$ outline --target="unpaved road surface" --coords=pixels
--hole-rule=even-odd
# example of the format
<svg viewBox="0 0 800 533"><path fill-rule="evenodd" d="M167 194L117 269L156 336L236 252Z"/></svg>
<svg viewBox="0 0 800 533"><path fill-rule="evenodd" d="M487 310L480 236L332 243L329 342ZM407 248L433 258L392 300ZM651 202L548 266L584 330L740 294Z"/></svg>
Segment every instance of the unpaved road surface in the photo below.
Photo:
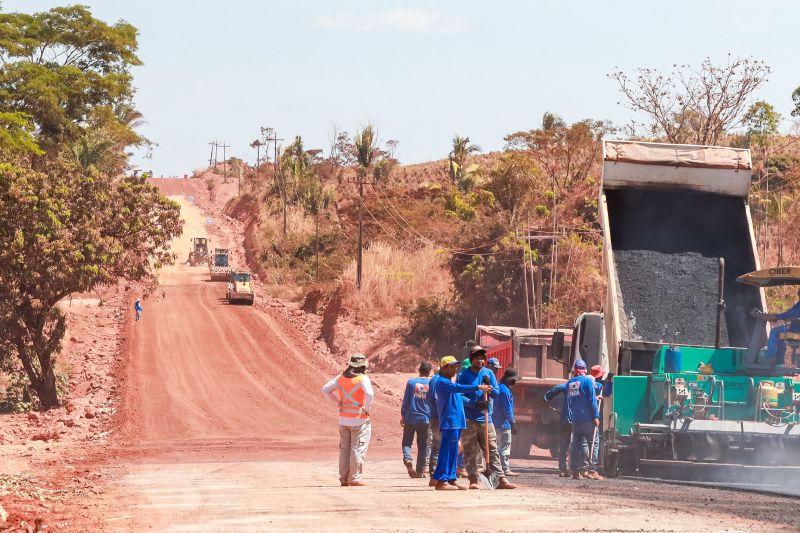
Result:
<svg viewBox="0 0 800 533"><path fill-rule="evenodd" d="M519 461L521 489L513 491L469 491L445 493L432 491L425 480L409 479L399 459L398 412L376 405L372 446L365 475L369 488L338 487L336 459L338 450L335 408L320 396L319 387L337 371L316 354L290 326L265 310L225 304L223 283L208 283L208 268L177 265L163 273L160 293L146 300L142 321L130 324L118 461L123 474L112 489L117 503L103 521L110 531L227 531L310 530L341 531L366 530L462 530L749 531L800 527L794 516L795 500L708 489L688 488L617 480L606 483L573 482L554 477L551 461ZM182 239L174 245L180 260L187 258L190 237L205 235L205 218L197 208L182 200L186 228Z"/></svg>

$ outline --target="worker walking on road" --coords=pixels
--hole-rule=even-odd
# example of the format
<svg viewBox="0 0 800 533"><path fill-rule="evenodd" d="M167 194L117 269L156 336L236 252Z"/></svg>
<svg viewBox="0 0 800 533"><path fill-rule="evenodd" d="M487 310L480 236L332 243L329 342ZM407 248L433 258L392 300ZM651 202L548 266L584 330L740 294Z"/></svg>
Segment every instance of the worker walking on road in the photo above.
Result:
<svg viewBox="0 0 800 533"><path fill-rule="evenodd" d="M457 484L457 477L458 445L462 432L466 426L466 420L464 412L464 393L487 392L491 390L491 385L476 384L462 385L451 382L458 370L458 362L454 356L447 356L442 359L439 373L441 377L435 382L435 394L440 425L441 443L437 465L433 476L435 490L462 490L466 488Z"/></svg>
<svg viewBox="0 0 800 533"><path fill-rule="evenodd" d="M427 397L429 390L429 378L432 367L429 363L423 361L418 368L419 376L408 380L406 385L401 408L401 416L400 423L403 428L402 445L403 460L410 477L415 478L425 477L424 472L426 462L428 455L430 436L430 407ZM412 462L412 445L415 435L417 442L417 460L415 469Z"/></svg>
<svg viewBox="0 0 800 533"><path fill-rule="evenodd" d="M370 379L366 375L368 364L366 357L362 354L354 354L351 358L344 372L323 386L321 393L339 405L339 432L340 436L339 455L339 477L341 486L366 486L361 480L363 467L371 435L370 412L374 398L374 394Z"/></svg>
<svg viewBox="0 0 800 533"><path fill-rule="evenodd" d="M135 312L135 320L138 321L140 320L142 310L143 310L140 299L137 298L135 302L134 308Z"/></svg>
<svg viewBox="0 0 800 533"><path fill-rule="evenodd" d="M505 371L500 381L498 398L494 402L493 414L492 414L495 431L497 435L500 461L505 476L517 476L518 474L510 470L509 462L511 449L512 435L517 432L514 414L514 401L511 388L517 383L517 370L508 367Z"/></svg>
<svg viewBox="0 0 800 533"><path fill-rule="evenodd" d="M488 392L489 399L484 399L483 393L471 393L466 395L465 415L467 420L466 427L462 435L462 441L464 452L464 458L470 483L469 489L479 489L478 478L478 471L481 463L485 437L485 416L488 416L489 450L485 450L487 469L498 472L499 482L498 489L513 489L517 487L507 481L500 459L497 444L497 438L491 418L492 410L492 401L498 397L499 391L496 379L492 371L484 367L486 360L486 352L480 345L475 345L470 348L470 367L461 371L458 376L457 383L464 385L481 385L486 377L492 389Z"/></svg>
<svg viewBox="0 0 800 533"><path fill-rule="evenodd" d="M583 477L594 478L589 471L590 465L590 448L593 444L593 436L595 428L599 427L599 414L597 396L594 379L586 373L586 364L582 361L576 361L574 375L566 384L566 398L567 418L572 427L570 455L571 459L572 479L580 479L583 474Z"/></svg>

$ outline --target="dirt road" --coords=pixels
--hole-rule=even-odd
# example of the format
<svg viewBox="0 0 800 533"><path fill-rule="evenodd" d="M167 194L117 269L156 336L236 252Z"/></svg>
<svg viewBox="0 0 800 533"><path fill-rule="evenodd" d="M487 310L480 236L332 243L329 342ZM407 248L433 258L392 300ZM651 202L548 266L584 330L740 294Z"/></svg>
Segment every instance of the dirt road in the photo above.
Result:
<svg viewBox="0 0 800 533"><path fill-rule="evenodd" d="M318 530L542 530L683 531L720 530L739 531L798 526L784 516L770 524L765 516L743 514L730 506L717 506L709 501L733 500L735 492L664 487L647 491L645 484L621 481L607 484L559 481L536 462L519 463L523 487L515 491L437 493L428 488L426 480L410 480L398 458L397 412L375 408L375 431L366 474L367 488L338 487L336 460L338 443L334 405L322 399L318 388L337 371L309 348L300 335L266 310L224 303L224 284L207 282L208 269L179 264L164 272L159 293L145 301L142 321L129 324L127 368L121 421L122 443L120 460L125 472L114 489L119 505L104 519L109 531L257 531L311 528ZM183 238L174 247L180 259L187 257L190 237L206 235L205 218L198 209L181 199L186 226ZM773 497L757 508L769 513L795 502ZM677 492L689 495L685 505L668 498Z"/></svg>

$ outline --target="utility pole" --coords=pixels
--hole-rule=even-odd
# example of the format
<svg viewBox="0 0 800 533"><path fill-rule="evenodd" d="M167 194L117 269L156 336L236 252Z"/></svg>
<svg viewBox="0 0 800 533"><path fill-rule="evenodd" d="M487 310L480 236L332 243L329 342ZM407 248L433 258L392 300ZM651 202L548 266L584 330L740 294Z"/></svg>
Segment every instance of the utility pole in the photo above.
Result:
<svg viewBox="0 0 800 533"><path fill-rule="evenodd" d="M287 230L287 201L285 191L285 183L281 183L281 179L278 174L278 152L277 141L282 141L285 139L277 138L277 134L275 130L272 130L272 137L268 137L263 140L266 143L272 142L274 147L274 155L273 166L274 178L280 189L283 206L283 235L286 236Z"/></svg>
<svg viewBox="0 0 800 533"><path fill-rule="evenodd" d="M214 169L216 170L218 162L218 155L219 141L214 141L214 154L213 158L214 162Z"/></svg>
<svg viewBox="0 0 800 533"><path fill-rule="evenodd" d="M216 141L213 141L208 143L211 147L210 152L209 163L209 167L211 167L212 163L213 162L215 158L214 154L216 146Z"/></svg>
<svg viewBox="0 0 800 533"><path fill-rule="evenodd" d="M358 241L357 264L357 272L356 287L359 291L361 288L362 275L363 255L363 178L362 174L366 173L366 169L359 168L357 175L358 175L359 199L358 222Z"/></svg>
<svg viewBox="0 0 800 533"><path fill-rule="evenodd" d="M231 146L229 144L228 146L224 140L221 146L222 146L223 150L223 171L224 175L223 180L224 183L228 183L227 174L227 165L226 148Z"/></svg>

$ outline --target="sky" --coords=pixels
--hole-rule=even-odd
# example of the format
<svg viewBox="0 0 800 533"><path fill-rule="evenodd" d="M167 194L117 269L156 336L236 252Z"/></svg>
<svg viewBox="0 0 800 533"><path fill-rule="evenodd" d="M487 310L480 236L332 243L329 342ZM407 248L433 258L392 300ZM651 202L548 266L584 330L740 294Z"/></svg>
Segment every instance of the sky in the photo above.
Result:
<svg viewBox="0 0 800 533"><path fill-rule="evenodd" d="M253 163L256 153L250 146L262 126L274 127L286 145L300 134L306 147L328 149L332 126L351 132L368 123L375 124L381 141L399 140L396 155L403 164L446 158L454 134L468 137L485 151L502 149L505 134L538 127L544 112L551 111L572 122L587 118L608 119L621 126L636 116L621 104L616 82L606 76L618 68L631 73L640 66L670 71L674 64L698 64L707 56L717 63L728 62L728 56L763 59L773 70L769 81L755 96L772 103L785 118L782 129L790 128L791 92L800 85L796 39L800 4L792 0L595 1L585 0L502 1L332 0L259 1L155 0L118 1L82 0L96 17L112 23L122 19L139 28L139 56L145 64L133 70L137 106L147 122L139 131L158 144L150 160L137 153L132 163L157 175L184 175L207 164L212 140L230 145L226 153ZM3 11L35 12L74 3L42 0L3 0Z"/></svg>

